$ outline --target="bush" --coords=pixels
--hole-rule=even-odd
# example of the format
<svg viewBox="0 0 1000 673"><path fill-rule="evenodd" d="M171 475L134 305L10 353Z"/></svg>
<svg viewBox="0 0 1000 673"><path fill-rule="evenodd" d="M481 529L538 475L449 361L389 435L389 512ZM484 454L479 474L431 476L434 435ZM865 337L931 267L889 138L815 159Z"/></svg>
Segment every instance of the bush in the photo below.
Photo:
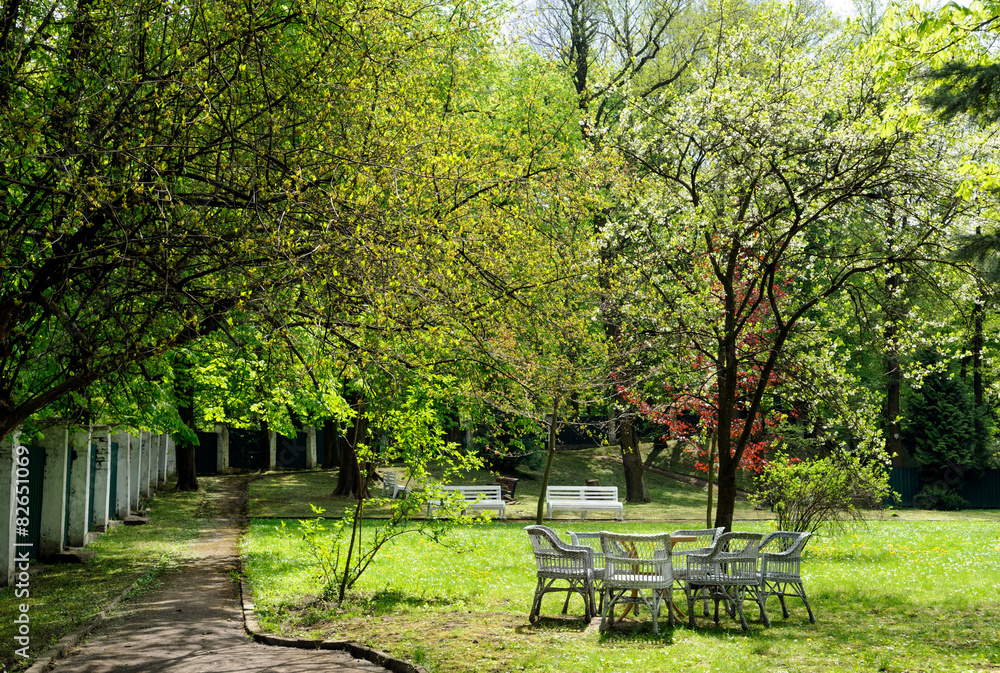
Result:
<svg viewBox="0 0 1000 673"><path fill-rule="evenodd" d="M858 457L842 456L800 460L779 453L758 477L757 490L751 497L751 502L757 506L770 505L778 516L778 529L787 531L816 532L823 524L847 517L861 520L864 509L880 508L884 499L890 496L888 473L882 465L877 463L864 464Z"/></svg>
<svg viewBox="0 0 1000 673"><path fill-rule="evenodd" d="M948 511L964 509L968 507L968 502L960 495L955 487L939 483L925 485L917 495L915 500L918 508Z"/></svg>
<svg viewBox="0 0 1000 673"><path fill-rule="evenodd" d="M480 427L472 441L473 448L490 471L505 474L511 474L522 464L529 470L539 470L543 464L546 452L544 432L537 423L529 419L519 417L495 418L490 424Z"/></svg>

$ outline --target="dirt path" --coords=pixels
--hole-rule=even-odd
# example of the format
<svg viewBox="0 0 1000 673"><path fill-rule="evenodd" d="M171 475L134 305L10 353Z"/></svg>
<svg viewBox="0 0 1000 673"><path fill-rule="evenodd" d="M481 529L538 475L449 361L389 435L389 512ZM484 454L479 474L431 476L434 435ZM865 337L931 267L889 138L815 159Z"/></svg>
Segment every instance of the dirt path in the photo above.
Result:
<svg viewBox="0 0 1000 673"><path fill-rule="evenodd" d="M260 672L289 673L339 672L348 673L384 673L387 669L335 650L307 650L261 645L250 640L243 627L238 586L231 577L238 568L236 550L242 507L240 482L235 479L222 479L223 492L209 494L204 517L206 522L201 538L188 549L190 560L163 576L161 587L134 600L124 602L112 616L64 658L56 661L51 669L59 673L154 672L185 673L256 673Z"/></svg>

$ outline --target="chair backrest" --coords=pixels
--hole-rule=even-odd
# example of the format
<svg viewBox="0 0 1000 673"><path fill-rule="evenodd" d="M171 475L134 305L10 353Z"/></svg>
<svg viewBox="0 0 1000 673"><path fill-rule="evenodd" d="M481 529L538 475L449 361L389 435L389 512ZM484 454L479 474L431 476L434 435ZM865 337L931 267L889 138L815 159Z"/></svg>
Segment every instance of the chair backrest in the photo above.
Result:
<svg viewBox="0 0 1000 673"><path fill-rule="evenodd" d="M758 568L758 551L763 535L758 533L730 532L721 534L714 546L704 553L690 553L685 556L687 573L691 577L708 575L732 578L742 578L745 584L747 578L755 576Z"/></svg>
<svg viewBox="0 0 1000 673"><path fill-rule="evenodd" d="M596 570L605 568L605 559L601 542L601 532L580 532L566 531L570 537L573 545L587 547L592 550L593 566Z"/></svg>
<svg viewBox="0 0 1000 673"><path fill-rule="evenodd" d="M671 536L683 536L688 537L693 536L697 539L691 542L683 541L676 542L673 547L672 552L675 571L682 571L685 567L685 555L692 553L705 553L711 549L724 531L724 527L703 529L682 529L671 532Z"/></svg>
<svg viewBox="0 0 1000 673"><path fill-rule="evenodd" d="M502 494L500 485L496 484L490 485L462 485L442 486L441 488L446 494L449 492L459 492L467 502L476 502L481 498L487 500L502 500Z"/></svg>
<svg viewBox="0 0 1000 673"><path fill-rule="evenodd" d="M759 548L761 553L780 553L789 557L801 557L802 551L812 534L807 532L779 531L768 533L763 539Z"/></svg>
<svg viewBox="0 0 1000 673"><path fill-rule="evenodd" d="M682 529L674 531L671 536L694 536L698 539L692 542L679 542L674 546L673 551L674 555L689 553L696 550L706 550L712 547L725 530L724 526L715 528L701 529Z"/></svg>
<svg viewBox="0 0 1000 673"><path fill-rule="evenodd" d="M570 545L565 544L551 528L541 525L529 525L524 528L528 535L532 545L539 572L559 571L558 572L581 571L593 568L592 551L589 547Z"/></svg>
<svg viewBox="0 0 1000 673"><path fill-rule="evenodd" d="M799 579L802 553L805 546L812 534L807 532L776 531L769 534L762 541L760 547L760 570L764 579L782 576L787 579Z"/></svg>
<svg viewBox="0 0 1000 673"><path fill-rule="evenodd" d="M593 502L600 501L618 502L618 486L548 486L546 492L546 501L559 500L589 501Z"/></svg>
<svg viewBox="0 0 1000 673"><path fill-rule="evenodd" d="M601 531L600 538L606 562L606 582L620 576L639 576L648 577L650 582L660 581L672 584L673 576L671 557L671 542L669 533L651 534L626 534Z"/></svg>
<svg viewBox="0 0 1000 673"><path fill-rule="evenodd" d="M763 536L758 533L736 532L728 532L721 535L713 546L703 554L688 554L689 558L696 556L705 562L711 564L757 558L759 546Z"/></svg>

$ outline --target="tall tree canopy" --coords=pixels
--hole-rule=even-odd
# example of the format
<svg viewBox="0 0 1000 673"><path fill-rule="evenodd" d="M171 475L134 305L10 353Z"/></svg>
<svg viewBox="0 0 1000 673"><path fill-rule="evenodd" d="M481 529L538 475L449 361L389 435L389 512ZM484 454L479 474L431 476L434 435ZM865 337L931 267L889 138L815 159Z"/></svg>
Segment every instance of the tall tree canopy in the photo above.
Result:
<svg viewBox="0 0 1000 673"><path fill-rule="evenodd" d="M717 42L693 71L690 85L665 91L653 105L648 99L634 102L616 140L628 164L641 166L648 176L621 182L622 199L631 201L632 210L607 226L604 236L641 242L638 255L622 260L620 292L628 306L633 353L656 349L657 379L680 380L712 400L716 408L719 462L719 497L716 526L732 524L736 469L755 440L756 419L770 408L782 408L775 382L811 379L809 358L793 358L795 341L810 327L809 315L853 278L883 265L882 242L894 233L887 212L903 213L930 226L899 231L896 257L920 256L952 215L954 186L949 168L959 153L884 116L902 90L875 91L868 82L869 67L853 50L850 40L833 39L823 19L803 15L798 9L763 3L752 18L731 17L728 3L717 4ZM881 455L880 441L868 444L873 456ZM708 365L698 370L692 366L698 357Z"/></svg>

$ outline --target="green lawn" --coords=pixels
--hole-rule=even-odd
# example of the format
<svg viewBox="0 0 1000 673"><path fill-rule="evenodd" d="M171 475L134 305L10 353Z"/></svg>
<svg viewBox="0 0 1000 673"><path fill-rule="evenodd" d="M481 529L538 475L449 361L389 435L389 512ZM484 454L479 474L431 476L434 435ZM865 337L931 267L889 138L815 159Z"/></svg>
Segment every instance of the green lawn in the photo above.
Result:
<svg viewBox="0 0 1000 673"><path fill-rule="evenodd" d="M561 599L547 596L539 624L527 623L535 580L533 559L522 521L494 522L457 529L450 536L451 547L441 547L416 537L404 538L383 551L350 600L341 606L319 602L309 557L294 539L295 521L286 522L286 532L273 520L253 520L243 546L261 624L274 632L355 640L419 663L434 673L478 671L753 671L959 671L1000 670L1000 529L997 512L941 513L903 510L882 513L867 525L846 524L815 537L807 548L803 576L818 622L810 625L801 603L790 601L791 617L783 621L775 598L769 605L773 628L754 623L746 635L728 618L716 629L709 619L699 619L695 630L662 628L659 636L652 635L647 614L624 621L621 631L607 637L582 623L582 602L573 598L569 616L561 616ZM587 524L568 516L552 525L565 538L566 529L653 532L703 525L704 491L649 475L654 504L626 507L626 523L616 523L604 514ZM599 475L602 484L616 484L617 466L596 454L588 461L559 460L557 483L582 483L582 472ZM774 524L744 504L737 512L737 529L765 532ZM537 482L522 478L517 491L524 504L514 512L529 513L537 499ZM277 498L283 476L256 491ZM268 501L254 502L253 511L259 515Z"/></svg>
<svg viewBox="0 0 1000 673"><path fill-rule="evenodd" d="M718 629L701 617L695 630L662 628L659 637L651 634L648 618L624 621L621 633L606 637L581 623L582 603L574 597L569 618L560 615L561 599L547 596L538 625L526 621L535 580L531 550L520 523L478 525L456 531L451 538L458 548L443 548L413 537L389 548L361 582L359 596L341 607L315 602L309 558L271 521L254 521L244 547L259 617L265 628L288 634L352 639L421 663L434 672L487 671L660 671L684 669L702 671L964 671L1000 669L1000 542L996 523L982 521L928 522L876 521L865 527L851 526L811 541L804 564L805 582L818 622L810 625L801 603L790 601L791 618L782 621L776 600L769 605L774 626L768 630L756 622L745 635L735 621L725 619ZM651 523L575 523L573 529L654 532L674 528ZM769 524L757 523L740 527L764 532Z"/></svg>

